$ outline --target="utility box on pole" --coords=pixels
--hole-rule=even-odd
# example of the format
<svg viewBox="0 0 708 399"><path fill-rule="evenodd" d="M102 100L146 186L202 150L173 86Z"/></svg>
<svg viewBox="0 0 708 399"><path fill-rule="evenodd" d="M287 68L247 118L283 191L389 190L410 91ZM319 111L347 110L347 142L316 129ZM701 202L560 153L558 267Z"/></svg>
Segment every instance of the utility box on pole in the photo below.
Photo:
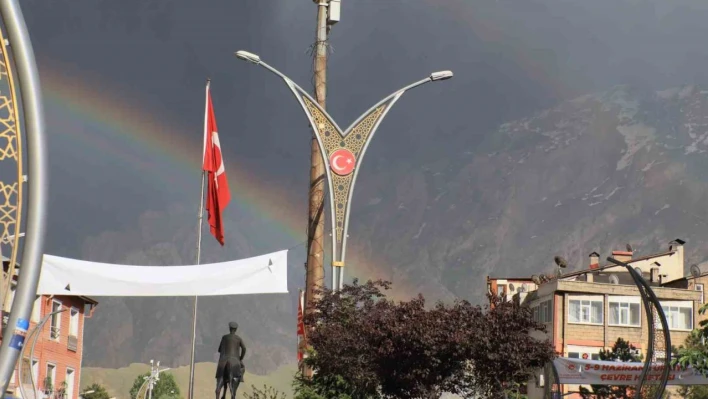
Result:
<svg viewBox="0 0 708 399"><path fill-rule="evenodd" d="M340 21L341 13L341 0L329 0L328 25L333 25Z"/></svg>

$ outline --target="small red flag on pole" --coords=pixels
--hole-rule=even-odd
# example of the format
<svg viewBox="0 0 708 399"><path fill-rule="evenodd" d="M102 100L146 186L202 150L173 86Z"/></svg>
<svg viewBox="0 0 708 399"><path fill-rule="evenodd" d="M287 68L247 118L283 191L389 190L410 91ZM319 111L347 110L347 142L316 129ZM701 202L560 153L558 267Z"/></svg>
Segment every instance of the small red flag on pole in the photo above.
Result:
<svg viewBox="0 0 708 399"><path fill-rule="evenodd" d="M300 290L298 301L297 324L298 348L297 354L299 363L303 360L303 347L305 336L305 331L303 310L304 292Z"/></svg>
<svg viewBox="0 0 708 399"><path fill-rule="evenodd" d="M224 244L224 231L222 217L222 212L227 206L231 198L224 166L216 122L210 94L210 85L208 81L206 88L206 98L203 165L203 171L205 172L208 183L206 207L211 233L223 247Z"/></svg>

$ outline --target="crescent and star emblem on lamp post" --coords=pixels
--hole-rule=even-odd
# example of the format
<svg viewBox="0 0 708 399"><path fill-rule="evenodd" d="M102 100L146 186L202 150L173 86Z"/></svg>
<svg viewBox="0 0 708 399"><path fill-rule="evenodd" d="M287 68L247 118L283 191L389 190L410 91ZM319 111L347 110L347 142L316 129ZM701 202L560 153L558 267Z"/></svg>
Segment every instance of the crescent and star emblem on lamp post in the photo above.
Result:
<svg viewBox="0 0 708 399"><path fill-rule="evenodd" d="M236 58L261 66L280 77L286 83L306 114L319 145L326 168L329 194L332 230L332 288L336 290L343 286L343 271L346 248L350 206L355 181L365 152L379 125L389 110L405 92L426 83L450 79L454 74L450 71L441 71L432 73L426 78L408 85L391 94L366 111L345 130L341 129L330 115L304 90L284 74L261 60L260 56L246 51L235 52Z"/></svg>
<svg viewBox="0 0 708 399"><path fill-rule="evenodd" d="M330 155L329 161L331 170L335 173L340 176L346 176L352 173L356 164L356 159L354 155L349 150L345 148L340 149L336 150Z"/></svg>

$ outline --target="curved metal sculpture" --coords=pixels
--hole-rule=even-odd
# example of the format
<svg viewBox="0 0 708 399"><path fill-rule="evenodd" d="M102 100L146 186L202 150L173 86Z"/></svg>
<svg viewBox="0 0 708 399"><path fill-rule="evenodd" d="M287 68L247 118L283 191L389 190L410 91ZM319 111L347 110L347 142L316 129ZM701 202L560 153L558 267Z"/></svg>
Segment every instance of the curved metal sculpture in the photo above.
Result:
<svg viewBox="0 0 708 399"><path fill-rule="evenodd" d="M22 268L18 278L15 297L0 349L0 392L5 392L29 328L29 317L36 294L41 268L45 230L47 181L46 172L46 146L44 138L45 127L39 77L32 47L23 15L17 0L0 0L0 4L2 55L3 66L0 72L0 88L2 113L0 119L5 134L0 136L7 141L7 145L0 142L0 147L6 149L1 155L6 159L13 159L18 169L16 181L0 185L3 195L0 200L5 205L0 207L0 240L12 242L11 269L15 267L17 255L22 198L22 184L28 180L28 205L26 213L26 236L23 243ZM27 148L27 174L22 171L22 147ZM27 145L23 146L19 127L22 121L25 126ZM18 111L18 97L22 102L23 120ZM15 76L19 84L19 92L14 83ZM8 44L12 57L8 51Z"/></svg>
<svg viewBox="0 0 708 399"><path fill-rule="evenodd" d="M651 288L642 275L627 263L619 261L609 256L606 260L619 266L624 266L628 271L638 288L647 316L648 340L648 344L645 356L644 367L636 387L637 399L643 399L642 395L645 388L652 386L657 386L654 398L658 399L662 398L669 377L671 357L671 343L668 325L662 306ZM663 343L665 355L663 361L663 369L660 378L649 381L647 377L650 371L652 363L656 362L655 343ZM662 328L660 332L656 332L656 323L658 320L661 324ZM664 340L660 339L662 334Z"/></svg>

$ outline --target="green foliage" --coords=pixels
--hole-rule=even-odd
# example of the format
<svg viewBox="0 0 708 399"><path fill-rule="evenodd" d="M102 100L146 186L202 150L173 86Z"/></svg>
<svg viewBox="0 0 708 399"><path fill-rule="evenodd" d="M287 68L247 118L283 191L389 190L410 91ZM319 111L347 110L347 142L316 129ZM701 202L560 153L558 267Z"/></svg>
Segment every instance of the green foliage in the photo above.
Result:
<svg viewBox="0 0 708 399"><path fill-rule="evenodd" d="M155 399L180 399L181 397L180 391L172 373L160 373L159 377L159 381L157 381L153 388L152 397ZM131 399L136 399L141 387L142 387L150 373L148 372L140 375L134 380L134 384L130 390L130 395Z"/></svg>
<svg viewBox="0 0 708 399"><path fill-rule="evenodd" d="M305 325L317 327L308 331L311 351L304 361L316 372L311 380L296 378L295 390L297 399L364 399L397 398L404 399L440 397L441 393L448 392L467 397L474 393L497 399L511 389L524 385L534 370L542 367L555 356L550 342L531 338L532 331L545 331L543 325L534 321L530 308L492 296L493 305L483 308L463 301L426 307L425 299L421 295L409 301L395 302L387 299L384 291L389 289L390 283L382 281L370 282L362 285L356 281L339 291L323 290L314 304L314 311L305 316Z"/></svg>
<svg viewBox="0 0 708 399"><path fill-rule="evenodd" d="M580 387L580 393L583 399L624 399L633 398L633 388L629 386L591 385L592 392L584 387ZM641 362L640 358L632 353L636 348L628 342L621 338L618 338L611 350L601 350L599 353L600 360L607 361L636 362Z"/></svg>
<svg viewBox="0 0 708 399"><path fill-rule="evenodd" d="M53 383L51 376L47 375L49 376L46 376L43 382L44 386L44 390L47 392L53 392L54 388Z"/></svg>
<svg viewBox="0 0 708 399"><path fill-rule="evenodd" d="M96 383L94 383L87 387L83 389L84 392L93 391L92 393L84 394L80 395L85 399L109 399L110 397L105 387L102 386Z"/></svg>
<svg viewBox="0 0 708 399"><path fill-rule="evenodd" d="M708 353L708 347L704 342L704 336L700 329L696 329L687 338L684 344L676 350L677 354L672 361L673 365L679 364L683 367L696 364L700 359L696 354L704 354ZM681 398L690 399L708 399L708 386L702 385L687 385L679 387L678 392Z"/></svg>
<svg viewBox="0 0 708 399"><path fill-rule="evenodd" d="M678 365L683 368L691 367L704 376L708 378L708 354L705 343L708 338L708 320L702 320L699 324L699 328L693 330L687 341L685 346L681 346L677 351L676 355L672 360L672 366ZM701 306L699 310L699 314L705 314L708 309L708 303Z"/></svg>
<svg viewBox="0 0 708 399"><path fill-rule="evenodd" d="M282 393L270 386L264 385L262 390L251 385L252 391L251 393L245 393L244 395L245 399L286 399L286 394Z"/></svg>

